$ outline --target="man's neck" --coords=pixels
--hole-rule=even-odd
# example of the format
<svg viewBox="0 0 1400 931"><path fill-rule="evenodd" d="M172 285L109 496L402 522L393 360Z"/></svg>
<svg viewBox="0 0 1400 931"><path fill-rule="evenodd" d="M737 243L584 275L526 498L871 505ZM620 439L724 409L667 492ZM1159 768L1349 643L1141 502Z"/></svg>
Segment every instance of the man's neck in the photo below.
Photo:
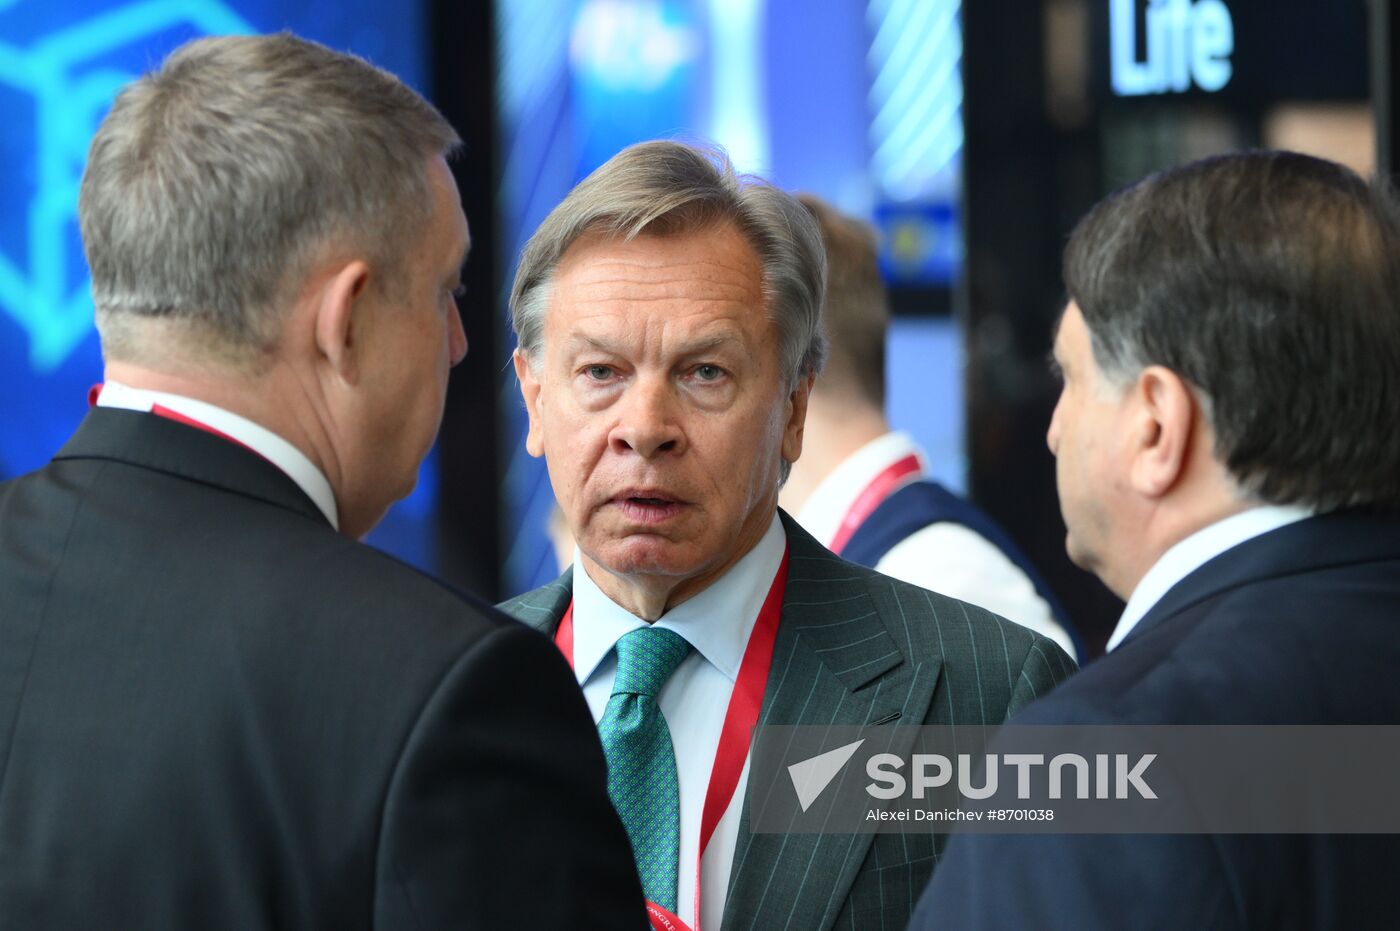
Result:
<svg viewBox="0 0 1400 931"><path fill-rule="evenodd" d="M1242 502L1239 508L1187 534L1158 555L1146 572L1133 582L1131 591L1125 597L1125 608L1107 644L1107 649L1112 650L1122 643L1159 601L1176 585L1210 560L1248 540L1313 515L1314 511L1309 507L1292 505L1250 505Z"/></svg>
<svg viewBox="0 0 1400 931"><path fill-rule="evenodd" d="M790 513L796 514L826 478L849 457L869 443L890 432L889 424L879 409L867 404L838 401L824 395L820 387L811 394L804 433L804 444L801 456L793 465L791 473L781 492L780 505Z"/></svg>
<svg viewBox="0 0 1400 931"><path fill-rule="evenodd" d="M264 371L252 374L229 370L213 376L172 369L159 369L110 359L105 368L105 379L134 388L177 395L216 406L246 419L270 431L294 446L325 474L335 488L337 478L327 468L329 457L323 453L328 444L316 418L307 415L307 401L302 392L284 390L286 381L298 382L277 362Z"/></svg>
<svg viewBox="0 0 1400 931"><path fill-rule="evenodd" d="M1195 499L1177 509L1163 509L1149 516L1140 527L1141 539L1150 543L1136 552L1136 558L1127 562L1119 578L1104 577L1103 582L1120 598L1127 602L1148 573L1173 547L1199 532L1231 517L1258 506L1256 502L1231 496L1222 488L1220 494Z"/></svg>

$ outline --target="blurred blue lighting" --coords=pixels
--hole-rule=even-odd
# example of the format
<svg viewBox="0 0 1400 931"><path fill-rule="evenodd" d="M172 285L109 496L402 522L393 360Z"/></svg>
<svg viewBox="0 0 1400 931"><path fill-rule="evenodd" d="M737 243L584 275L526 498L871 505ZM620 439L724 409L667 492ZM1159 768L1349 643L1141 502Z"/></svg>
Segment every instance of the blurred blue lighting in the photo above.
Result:
<svg viewBox="0 0 1400 931"><path fill-rule="evenodd" d="M667 83L679 69L694 62L699 52L699 38L694 31L674 16L674 5L654 0L590 0L580 7L571 36L570 57L576 71L585 79L608 91L651 92Z"/></svg>
<svg viewBox="0 0 1400 931"><path fill-rule="evenodd" d="M1114 92L1122 96L1187 92L1193 84L1206 92L1219 91L1228 83L1234 72L1230 57L1234 50L1234 26L1228 7L1219 0L1149 0L1143 9L1139 0L1110 0L1110 38L1111 78ZM1144 13L1142 43L1145 59L1138 61L1138 11Z"/></svg>
<svg viewBox="0 0 1400 931"><path fill-rule="evenodd" d="M102 378L102 361L94 327L90 287L75 216L78 188L91 138L121 86L158 64L176 46L197 36L288 29L337 48L353 50L420 87L426 70L421 38L421 3L412 2L391 8L363 0L0 0L0 146L0 168L6 183L0 186L0 392L8 401L0 420L0 480L41 466L61 446L85 414L88 387ZM437 473L430 458L411 497L393 508L371 541L427 569L432 566Z"/></svg>
<svg viewBox="0 0 1400 931"><path fill-rule="evenodd" d="M874 116L871 122L872 166L884 196L893 201L933 200L950 201L957 196L956 158L960 155L963 140L961 112L963 93L960 75L961 41L958 0L872 0L867 9L874 35L868 56L873 75L869 97Z"/></svg>
<svg viewBox="0 0 1400 931"><path fill-rule="evenodd" d="M216 0L151 0L109 10L52 33L22 49L0 41L0 82L33 97L35 110L34 160L37 186L26 217L27 266L0 252L0 308L28 334L30 366L38 372L50 372L62 364L90 333L93 313L85 269L69 267L78 187L89 141L117 90L135 75L125 71L92 65L93 59L174 26L189 26L206 33L252 32L247 22Z"/></svg>
<svg viewBox="0 0 1400 931"><path fill-rule="evenodd" d="M740 172L766 172L771 169L764 108L765 94L761 77L763 60L762 31L763 0L709 0L711 39L713 44L711 121L709 136L725 149Z"/></svg>

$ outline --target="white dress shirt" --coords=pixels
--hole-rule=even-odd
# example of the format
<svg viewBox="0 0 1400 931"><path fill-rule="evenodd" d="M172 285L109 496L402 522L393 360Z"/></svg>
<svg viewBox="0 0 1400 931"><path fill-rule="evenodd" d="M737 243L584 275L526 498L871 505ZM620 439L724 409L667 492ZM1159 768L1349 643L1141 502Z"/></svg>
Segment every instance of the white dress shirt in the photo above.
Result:
<svg viewBox="0 0 1400 931"><path fill-rule="evenodd" d="M1314 510L1305 507L1268 505L1251 508L1200 529L1169 548L1145 574L1133 591L1105 648L1110 651L1117 647L1131 632L1151 608L1176 584L1210 560L1226 551L1255 537L1314 515Z"/></svg>
<svg viewBox="0 0 1400 931"><path fill-rule="evenodd" d="M677 916L695 927L696 864L703 806L728 704L748 641L786 550L786 536L776 513L760 542L711 586L664 614L654 624L680 634L694 649L659 692L658 703L670 730L677 762L680 818ZM647 624L609 599L587 574L575 550L573 584L573 667L595 721L599 721L609 700L616 671L615 643L624 635ZM702 859L702 919L708 928L718 927L723 912L748 775L747 759L738 784Z"/></svg>
<svg viewBox="0 0 1400 931"><path fill-rule="evenodd" d="M874 567L881 574L985 608L1053 640L1072 657L1076 656L1071 638L1056 619L1050 606L1038 593L1029 577L994 544L964 525L942 521L920 529L891 548ZM893 489L927 477L927 457L909 435L892 431L866 444L846 459L819 484L794 518L824 545L830 547L845 516L860 494L887 468L912 453L919 461L921 467Z"/></svg>
<svg viewBox="0 0 1400 931"><path fill-rule="evenodd" d="M196 421L221 433L254 451L287 474L316 505L334 529L338 529L338 511L332 487L322 471L302 452L286 440L254 422L214 405L180 395L134 388L110 380L103 384L94 406L149 412L158 405Z"/></svg>

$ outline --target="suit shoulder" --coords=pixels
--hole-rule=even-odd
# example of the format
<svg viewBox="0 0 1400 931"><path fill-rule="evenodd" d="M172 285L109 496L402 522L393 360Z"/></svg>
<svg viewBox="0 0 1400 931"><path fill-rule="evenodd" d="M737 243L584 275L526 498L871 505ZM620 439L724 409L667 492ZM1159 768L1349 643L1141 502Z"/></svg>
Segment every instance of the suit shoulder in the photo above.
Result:
<svg viewBox="0 0 1400 931"><path fill-rule="evenodd" d="M979 662L990 656L1019 669L1036 654L1043 656L1055 667L1065 666L1065 674L1073 670L1073 664L1060 647L1048 638L979 606L904 582L871 570L851 566L865 575L865 585L887 626L893 625L907 635L905 642L916 658L929 655L977 657Z"/></svg>
<svg viewBox="0 0 1400 931"><path fill-rule="evenodd" d="M432 671L494 630L512 622L481 599L461 591L384 552L340 534L325 523L259 500L223 493L204 496L206 507L189 517L164 515L165 536L150 543L149 562L165 566L191 589L191 606L207 617L236 614L236 628L248 642L312 653L331 649L369 665L391 656L405 675L409 667ZM217 540L218 557L192 541ZM118 522L107 520L102 526L126 532Z"/></svg>
<svg viewBox="0 0 1400 931"><path fill-rule="evenodd" d="M1265 579L1219 593L1137 632L1111 653L1091 664L1056 696L1063 706L1053 711L1079 719L1111 704L1123 720L1133 723L1389 723L1400 717L1400 700L1390 686L1396 663L1400 663L1400 629L1394 624L1394 608L1400 589L1390 571L1372 567L1347 567L1335 570Z"/></svg>
<svg viewBox="0 0 1400 931"><path fill-rule="evenodd" d="M930 701L919 717L929 723L999 723L1020 706L1048 692L1075 670L1072 661L1051 640L976 606L902 582L828 555L825 559L808 563L797 579L799 604L832 605L823 617L813 618L818 639L832 630L874 641L886 657L895 650L904 658L892 674L900 677L922 668ZM855 622L865 626L861 634L850 633ZM883 633L870 628L878 624Z"/></svg>
<svg viewBox="0 0 1400 931"><path fill-rule="evenodd" d="M399 624L435 628L447 620L453 628L468 627L482 634L511 624L510 619L487 602L378 549L332 533L324 542L324 561L319 560L318 584L325 586L329 599L341 606L349 604L353 613L381 618L388 614Z"/></svg>

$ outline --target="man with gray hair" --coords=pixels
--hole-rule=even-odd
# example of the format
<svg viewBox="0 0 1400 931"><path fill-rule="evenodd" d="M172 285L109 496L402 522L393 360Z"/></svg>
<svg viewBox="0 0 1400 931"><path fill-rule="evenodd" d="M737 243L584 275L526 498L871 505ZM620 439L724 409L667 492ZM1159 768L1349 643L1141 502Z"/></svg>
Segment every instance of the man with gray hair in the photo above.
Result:
<svg viewBox="0 0 1400 931"><path fill-rule="evenodd" d="M1394 428L1400 391L1400 201L1342 166L1291 152L1252 152L1215 157L1158 173L1102 201L1077 225L1066 250L1064 275L1069 294L1053 350L1065 383L1049 427L1069 556L1128 602L1104 657L1014 720L1019 724L1184 725L1400 725L1400 432ZM980 834L955 838L910 928L1272 928L1375 928L1395 925L1394 879L1400 844L1396 835Z"/></svg>
<svg viewBox="0 0 1400 931"><path fill-rule="evenodd" d="M572 664L602 735L612 798L628 830L654 920L664 927L768 928L900 927L943 842L931 835L776 835L751 833L747 815L749 741L754 725L999 724L1008 712L1049 690L1073 665L1051 641L978 608L892 580L835 557L777 509L778 489L801 451L807 402L823 358L820 318L825 274L821 232L798 201L759 180L738 178L724 157L670 141L626 148L585 180L549 215L523 251L510 301L519 345L514 361L529 419L528 450L546 458L553 489L578 547L572 569L555 582L506 603L505 609L551 635ZM890 752L909 747L914 728L894 727Z"/></svg>
<svg viewBox="0 0 1400 931"><path fill-rule="evenodd" d="M92 412L47 468L0 486L0 926L20 928L499 928L534 922L560 927L643 927L645 914L626 836L609 803L598 740L568 669L545 638L356 541L411 487L440 422L449 370L467 351L454 293L470 236L446 157L459 141L440 113L394 77L354 57L285 35L205 39L184 46L120 94L92 143L78 204L107 370Z"/></svg>

